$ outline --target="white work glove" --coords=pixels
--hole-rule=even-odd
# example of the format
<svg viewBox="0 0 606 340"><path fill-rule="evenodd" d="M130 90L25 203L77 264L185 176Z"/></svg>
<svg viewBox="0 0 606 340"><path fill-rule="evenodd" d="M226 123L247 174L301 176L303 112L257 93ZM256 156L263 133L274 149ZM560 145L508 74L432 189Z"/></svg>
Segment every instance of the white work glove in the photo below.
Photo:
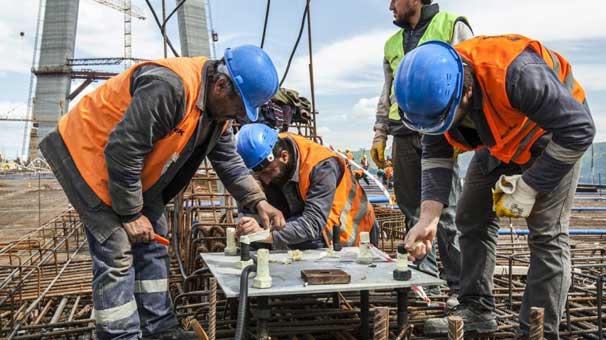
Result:
<svg viewBox="0 0 606 340"><path fill-rule="evenodd" d="M534 205L538 192L525 183L521 175L517 175L509 176L501 175L493 190L493 209L498 217L528 217Z"/></svg>

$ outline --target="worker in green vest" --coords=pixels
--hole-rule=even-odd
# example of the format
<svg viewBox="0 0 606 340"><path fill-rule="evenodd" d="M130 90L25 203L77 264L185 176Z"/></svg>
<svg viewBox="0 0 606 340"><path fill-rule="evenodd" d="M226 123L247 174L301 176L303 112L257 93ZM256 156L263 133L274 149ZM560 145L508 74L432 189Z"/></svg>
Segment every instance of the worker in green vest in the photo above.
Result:
<svg viewBox="0 0 606 340"><path fill-rule="evenodd" d="M378 103L371 156L380 170L385 167L385 150L388 134L393 136L392 156L394 169L394 189L398 206L406 217L407 230L417 223L421 199L421 152L420 134L405 127L401 120L397 103L393 94L393 75L405 54L425 42L431 40L440 40L454 45L473 36L473 32L465 18L448 12L440 11L437 3L432 4L432 0L391 0L389 9L393 12L394 22L400 29L385 42L383 64L385 79L383 90ZM455 203L461 189L457 170L455 172L449 207L442 213L438 230L438 247L444 267L445 275L449 288L448 309L458 305L459 278L461 263L460 259L459 236L455 223ZM439 275L434 249L427 256L418 263L419 269L432 274Z"/></svg>

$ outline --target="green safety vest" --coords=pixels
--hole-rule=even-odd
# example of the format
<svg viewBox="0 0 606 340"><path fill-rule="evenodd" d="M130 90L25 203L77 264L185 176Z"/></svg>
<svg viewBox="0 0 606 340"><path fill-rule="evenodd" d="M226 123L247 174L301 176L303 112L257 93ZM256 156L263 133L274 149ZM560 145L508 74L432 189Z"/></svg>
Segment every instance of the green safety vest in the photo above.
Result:
<svg viewBox="0 0 606 340"><path fill-rule="evenodd" d="M420 45L427 41L434 40L438 40L446 42L450 44L452 41L455 23L458 19L463 17L446 12L439 11L432 19L428 27L417 44ZM392 75L395 75L396 70L405 54L404 50L403 41L404 29L400 29L386 41L384 48L384 55L391 67ZM389 119L399 121L401 120L398 110L398 106L394 96L394 86L392 81L390 96L391 107L389 113Z"/></svg>

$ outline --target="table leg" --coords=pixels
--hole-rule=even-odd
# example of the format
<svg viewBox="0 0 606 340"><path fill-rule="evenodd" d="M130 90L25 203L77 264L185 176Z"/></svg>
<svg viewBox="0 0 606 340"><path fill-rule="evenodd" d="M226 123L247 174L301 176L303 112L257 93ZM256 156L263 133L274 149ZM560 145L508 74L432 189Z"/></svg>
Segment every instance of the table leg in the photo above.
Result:
<svg viewBox="0 0 606 340"><path fill-rule="evenodd" d="M408 303L408 294L411 288L400 288L396 289L397 297L397 321L398 331L402 329L407 326L408 320L408 315L407 311Z"/></svg>
<svg viewBox="0 0 606 340"><path fill-rule="evenodd" d="M271 316L271 310L269 304L269 299L266 295L265 297L258 297L257 300L258 304L257 313L257 338L261 340L268 340L270 339L268 327L268 321Z"/></svg>
<svg viewBox="0 0 606 340"><path fill-rule="evenodd" d="M363 340L370 340L370 327L369 322L370 324L369 315L369 290L361 290L360 293L360 320L361 324L360 328L361 338Z"/></svg>
<svg viewBox="0 0 606 340"><path fill-rule="evenodd" d="M340 293L333 293L333 308L338 309L340 309L341 304L341 300L339 294Z"/></svg>

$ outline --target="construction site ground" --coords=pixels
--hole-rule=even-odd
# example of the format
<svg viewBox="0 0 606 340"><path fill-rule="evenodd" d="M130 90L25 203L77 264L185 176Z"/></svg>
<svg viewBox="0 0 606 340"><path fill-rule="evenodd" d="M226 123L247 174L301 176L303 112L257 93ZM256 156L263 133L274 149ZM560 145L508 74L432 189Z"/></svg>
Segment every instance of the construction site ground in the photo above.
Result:
<svg viewBox="0 0 606 340"><path fill-rule="evenodd" d="M0 176L0 238L4 241L9 241L17 238L45 223L55 217L68 208L68 200L58 182L48 174L33 175L8 175Z"/></svg>
<svg viewBox="0 0 606 340"><path fill-rule="evenodd" d="M0 278L5 281L0 293L6 292L6 299L0 298L0 337L20 339L58 336L90 338L93 330L91 285L92 277L91 264L81 223L73 212L67 212L68 202L57 181L50 175L0 176L0 250ZM237 319L232 299L227 299L213 281L211 274L203 270L205 266L198 253L222 251L225 246L225 227L235 227L236 206L219 189L215 176L209 168L200 172L180 199L181 212L177 226L183 270L191 276L184 280L172 248L172 275L169 283L177 316L185 328L213 330L213 339L233 339ZM345 293L337 297L330 295L271 299L275 319L268 328L276 339L292 339L305 334L305 339L360 339L359 294ZM603 339L600 330L606 320L602 296L606 269L606 237L597 235L571 236L574 278L562 323L563 339ZM501 235L499 239L494 292L497 302L498 332L488 338L511 339L517 328L517 316L525 284L529 255L526 236ZM409 297L409 327L400 330L396 326L396 296L391 291L377 291L369 294L373 320L370 325L375 339L390 339L407 334L416 339L428 339L423 333L423 323L427 318L443 316L443 308L427 306L413 295ZM606 200L595 192L590 196L577 196L574 207L595 207L599 209L571 212L570 229L606 229ZM380 247L392 255L405 236L404 218L398 210L377 207L376 214L383 231ZM524 219L502 219L500 228L527 229ZM249 318L248 327L251 336L255 335L255 318ZM434 295L434 301L443 302L447 297L445 289L438 295ZM175 215L172 205L168 210L168 222L173 224ZM251 308L256 306L254 299Z"/></svg>

